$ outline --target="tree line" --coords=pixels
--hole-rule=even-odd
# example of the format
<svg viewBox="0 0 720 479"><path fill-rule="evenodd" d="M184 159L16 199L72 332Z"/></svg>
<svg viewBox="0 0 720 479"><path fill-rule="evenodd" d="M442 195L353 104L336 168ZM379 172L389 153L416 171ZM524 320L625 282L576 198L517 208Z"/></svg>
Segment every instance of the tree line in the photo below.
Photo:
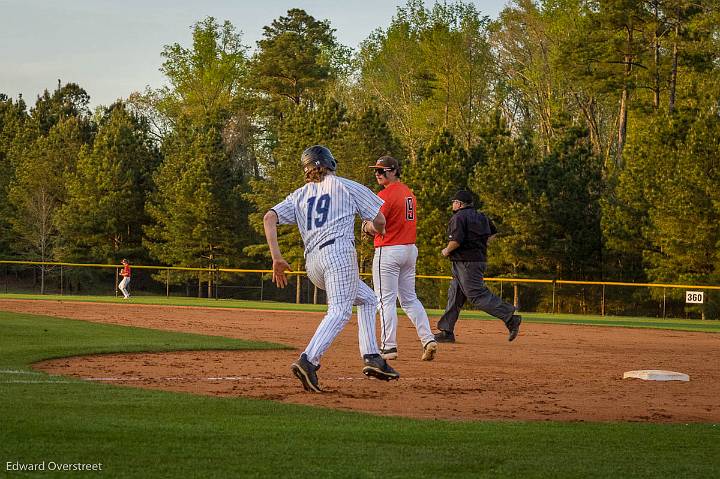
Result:
<svg viewBox="0 0 720 479"><path fill-rule="evenodd" d="M262 214L303 182L298 157L309 144L327 144L339 161L339 174L378 189L368 166L383 154L393 155L404 163L403 180L416 191L419 209L419 274L446 274L450 267L439 254L451 212L449 198L460 187L474 191L479 205L497 224L500 234L491 245L489 274L497 276L717 284L720 277L720 6L713 0L515 0L493 20L462 0L425 7L421 0L412 0L398 8L388 27L375 30L355 51L337 42L330 20L319 20L297 8L265 25L262 37L251 50L231 22L208 17L192 25L192 43L165 45L161 69L169 86L133 93L111 105L89 110L90 98L82 86L68 82L38 96L33 106L0 93L0 258L115 263L120 259L189 267L267 267L268 253L262 234ZM292 264L303 267L302 243L296 230L281 230L281 245ZM363 243L359 255L367 267L372 247Z"/></svg>

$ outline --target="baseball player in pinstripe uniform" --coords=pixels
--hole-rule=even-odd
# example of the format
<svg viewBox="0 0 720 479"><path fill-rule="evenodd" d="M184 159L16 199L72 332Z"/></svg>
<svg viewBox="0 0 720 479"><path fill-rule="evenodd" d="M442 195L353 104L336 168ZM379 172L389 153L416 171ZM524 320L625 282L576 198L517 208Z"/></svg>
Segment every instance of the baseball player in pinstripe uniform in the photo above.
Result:
<svg viewBox="0 0 720 479"><path fill-rule="evenodd" d="M398 160L389 156L382 156L373 166L377 183L384 187L377 195L384 200L381 210L386 219L386 231L384 235L377 234L370 222L363 222L363 231L374 236L373 281L375 292L379 300L381 324L381 355L386 359L396 359L398 355L397 344L397 333L398 319L396 307L397 300L414 325L423 348L422 360L430 361L434 359L438 346L430 327L427 314L415 291L415 276L418 251L416 244L417 207L415 195L400 179L401 169Z"/></svg>
<svg viewBox="0 0 720 479"><path fill-rule="evenodd" d="M279 288L288 284L286 272L291 269L280 252L277 236L277 224L297 224L304 243L307 274L313 284L327 292L328 310L305 350L291 368L307 391L320 392L317 374L321 358L351 317L353 304L358 306L358 327L359 345L364 364L363 373L367 376L385 380L398 379L400 375L381 357L375 334L375 320L377 301L373 291L360 279L354 240L354 223L356 213L364 220L371 220L377 231L384 231L385 219L380 210L382 202L370 189L355 182L335 175L336 161L329 149L316 144L303 151L301 158L306 184L289 195L264 215L265 234L273 260L273 280Z"/></svg>

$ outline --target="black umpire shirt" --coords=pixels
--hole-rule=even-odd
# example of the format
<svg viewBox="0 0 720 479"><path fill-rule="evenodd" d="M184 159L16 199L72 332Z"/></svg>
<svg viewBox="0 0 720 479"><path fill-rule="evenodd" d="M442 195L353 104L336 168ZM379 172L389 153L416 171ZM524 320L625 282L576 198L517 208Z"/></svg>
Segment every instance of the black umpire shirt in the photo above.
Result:
<svg viewBox="0 0 720 479"><path fill-rule="evenodd" d="M459 247L450 253L449 258L452 261L470 261L487 262L487 242L489 237L497 233L496 227L488 217L469 206L467 206L454 212L447 229L448 239L460 243Z"/></svg>

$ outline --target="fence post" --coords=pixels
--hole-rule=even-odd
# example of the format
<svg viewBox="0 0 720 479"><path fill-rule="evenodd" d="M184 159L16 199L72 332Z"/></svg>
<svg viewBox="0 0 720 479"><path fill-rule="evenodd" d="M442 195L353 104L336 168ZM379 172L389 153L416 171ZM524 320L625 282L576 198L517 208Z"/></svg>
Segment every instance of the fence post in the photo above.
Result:
<svg viewBox="0 0 720 479"><path fill-rule="evenodd" d="M62 297L63 293L63 267L64 266L60 265L60 294Z"/></svg>
<svg viewBox="0 0 720 479"><path fill-rule="evenodd" d="M115 276L115 288L114 293L116 298L118 295L118 290L119 280L118 282L119 276L119 268L116 267Z"/></svg>
<svg viewBox="0 0 720 479"><path fill-rule="evenodd" d="M263 288L264 282L263 278L263 274L262 271L259 275L260 279L260 301L263 301Z"/></svg>
<svg viewBox="0 0 720 479"><path fill-rule="evenodd" d="M557 280L553 279L552 284L552 305L551 314L554 314L555 310L556 287L556 281Z"/></svg>
<svg viewBox="0 0 720 479"><path fill-rule="evenodd" d="M663 319L667 318L666 317L666 288L663 288L663 309L662 307L663 313Z"/></svg>
<svg viewBox="0 0 720 479"><path fill-rule="evenodd" d="M605 316L605 284L603 284L602 287L602 291L601 310L601 315L604 316Z"/></svg>
<svg viewBox="0 0 720 479"><path fill-rule="evenodd" d="M166 271L166 297L169 297L169 283L170 271L168 268Z"/></svg>

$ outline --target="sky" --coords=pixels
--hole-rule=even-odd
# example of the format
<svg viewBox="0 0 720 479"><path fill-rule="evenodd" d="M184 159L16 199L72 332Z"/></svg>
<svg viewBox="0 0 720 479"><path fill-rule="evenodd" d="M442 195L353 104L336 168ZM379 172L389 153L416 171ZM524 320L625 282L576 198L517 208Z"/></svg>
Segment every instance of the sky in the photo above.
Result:
<svg viewBox="0 0 720 479"><path fill-rule="evenodd" d="M29 107L34 105L36 98L46 89L53 92L59 79L64 83L76 82L91 96L91 107L110 104L119 98L127 98L133 91L142 91L147 87L158 88L166 84L160 71L162 46L176 43L191 47L191 24L211 15L221 23L228 19L242 34L243 43L253 48L262 36L262 27L283 15L291 8L301 8L317 19L329 20L340 43L355 48L376 29L388 26L398 7L405 5L407 1L381 0L343 1L339 0L70 0L0 0L0 92L16 100L21 93ZM507 0L473 0L479 11L495 19ZM425 4L430 7L435 1L426 0Z"/></svg>

